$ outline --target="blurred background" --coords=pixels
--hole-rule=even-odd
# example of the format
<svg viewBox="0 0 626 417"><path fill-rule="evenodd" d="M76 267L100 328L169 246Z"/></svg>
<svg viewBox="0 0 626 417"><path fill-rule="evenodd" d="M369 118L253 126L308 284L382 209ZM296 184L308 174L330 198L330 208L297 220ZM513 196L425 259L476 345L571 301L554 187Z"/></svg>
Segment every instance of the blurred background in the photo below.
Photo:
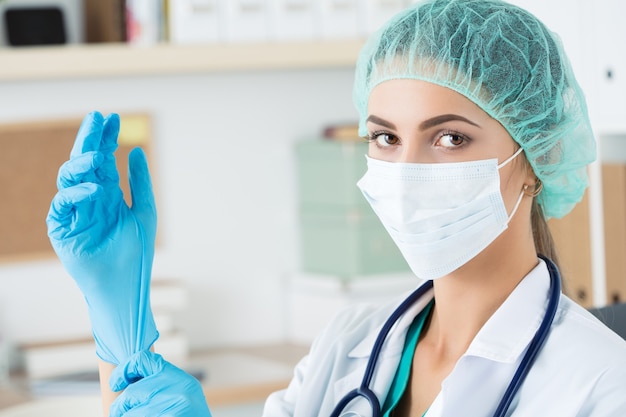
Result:
<svg viewBox="0 0 626 417"><path fill-rule="evenodd" d="M127 151L141 145L149 156L159 212L158 240L153 272L153 307L162 336L156 349L203 380L210 400L226 405L248 401L255 413L267 392L287 385L292 368L327 321L340 309L353 302L382 302L414 287L417 283L354 185L365 170L365 144L355 133L356 114L351 99L354 63L365 38L391 16L412 2L405 0L0 0L0 382L0 407L57 394L98 393L92 385L95 363L84 299L53 253L46 236L45 219L60 164L67 159L82 116L93 110L119 113L123 119L118 164L125 173ZM560 35L585 93L599 143L599 161L590 168L591 184L583 203L565 219L549 222L560 248L568 294L589 309L623 302L626 298L626 178L626 27L620 23L626 7L622 1L516 0Z"/></svg>

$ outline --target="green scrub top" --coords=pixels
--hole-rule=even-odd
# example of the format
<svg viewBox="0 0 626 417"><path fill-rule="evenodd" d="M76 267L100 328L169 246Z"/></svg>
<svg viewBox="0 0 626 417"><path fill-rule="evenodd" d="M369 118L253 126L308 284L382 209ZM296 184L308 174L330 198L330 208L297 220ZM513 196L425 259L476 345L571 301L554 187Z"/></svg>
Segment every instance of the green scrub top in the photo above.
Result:
<svg viewBox="0 0 626 417"><path fill-rule="evenodd" d="M408 330L402 354L399 365L393 380L388 394L382 407L383 417L389 417L400 401L407 387L408 381L410 376L413 358L417 343L423 326L431 311L434 301L431 301L416 317L413 321Z"/></svg>

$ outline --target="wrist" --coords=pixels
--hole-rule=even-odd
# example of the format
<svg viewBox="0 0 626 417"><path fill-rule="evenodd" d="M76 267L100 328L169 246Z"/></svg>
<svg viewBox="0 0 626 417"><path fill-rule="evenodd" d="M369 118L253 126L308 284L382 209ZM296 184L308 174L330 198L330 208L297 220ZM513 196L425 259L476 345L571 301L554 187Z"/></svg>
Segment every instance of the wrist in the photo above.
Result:
<svg viewBox="0 0 626 417"><path fill-rule="evenodd" d="M136 352L149 349L155 343L159 336L150 308L142 312L135 310L121 309L107 313L100 310L89 309L92 331L96 346L96 354L103 361L116 365L123 362Z"/></svg>

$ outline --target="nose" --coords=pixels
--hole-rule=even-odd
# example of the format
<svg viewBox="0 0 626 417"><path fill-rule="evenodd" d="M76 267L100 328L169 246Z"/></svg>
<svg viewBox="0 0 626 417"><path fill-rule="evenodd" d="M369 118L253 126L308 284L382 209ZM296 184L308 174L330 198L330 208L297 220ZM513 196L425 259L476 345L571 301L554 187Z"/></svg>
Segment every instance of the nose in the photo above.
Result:
<svg viewBox="0 0 626 417"><path fill-rule="evenodd" d="M428 149L428 145L422 143L416 139L412 140L409 138L408 140L404 140L401 148L397 155L397 159L393 162L410 163L423 163L434 162L430 160Z"/></svg>

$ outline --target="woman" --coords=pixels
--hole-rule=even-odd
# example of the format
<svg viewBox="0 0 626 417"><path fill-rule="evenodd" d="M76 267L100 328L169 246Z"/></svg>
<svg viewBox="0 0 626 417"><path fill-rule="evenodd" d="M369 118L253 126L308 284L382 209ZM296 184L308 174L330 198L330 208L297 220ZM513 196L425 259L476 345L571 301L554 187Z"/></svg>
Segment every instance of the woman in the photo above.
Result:
<svg viewBox="0 0 626 417"><path fill-rule="evenodd" d="M362 135L369 137L368 170L358 185L418 277L429 280L410 297L379 308L354 307L340 314L316 340L309 355L301 361L288 388L269 396L264 416L386 415L405 416L483 416L496 415L623 416L626 412L626 343L560 292L555 253L545 218L564 216L581 199L586 185L586 167L595 157L595 146L583 96L557 39L535 17L514 6L495 0L431 0L402 11L368 40L357 63L354 94ZM147 350L158 336L147 301L156 219L146 162L139 150L131 155L132 210L123 204L112 159L119 120L94 114L86 118L69 161L60 172L59 192L52 205L48 221L51 243L87 298L104 382L111 374L111 389L124 391L113 404L111 415L210 415L196 380ZM114 397L105 396L106 407Z"/></svg>

